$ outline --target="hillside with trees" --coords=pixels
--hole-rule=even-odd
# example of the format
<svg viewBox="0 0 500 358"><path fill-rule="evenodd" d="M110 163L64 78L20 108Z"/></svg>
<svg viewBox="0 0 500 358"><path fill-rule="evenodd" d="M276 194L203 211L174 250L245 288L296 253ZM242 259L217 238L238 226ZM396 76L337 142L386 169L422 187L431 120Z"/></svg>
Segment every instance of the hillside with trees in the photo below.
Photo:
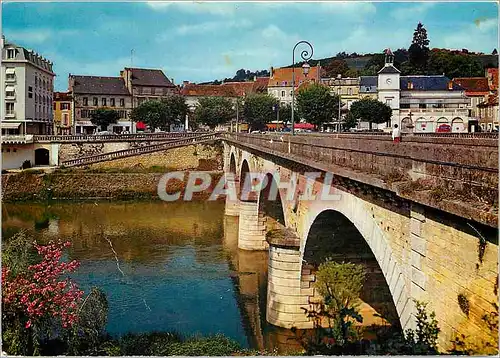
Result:
<svg viewBox="0 0 500 358"><path fill-rule="evenodd" d="M422 23L418 23L414 31L412 41L407 48L400 48L394 51L394 65L401 71L401 75L445 75L450 78L483 76L486 68L498 67L498 54L497 49L493 49L491 54L487 54L469 51L468 49L455 49L433 48L429 47L431 43L427 31ZM340 52L332 57L313 59L307 62L312 66L321 65L324 71L321 76L330 77L336 77L339 73L344 77L351 77L376 75L383 66L385 59L383 48L380 53L369 53L365 54ZM254 76L269 76L269 70L253 71L241 69L236 72L235 77L206 83L217 84L233 81L240 82L253 80ZM286 67L302 67L303 61Z"/></svg>

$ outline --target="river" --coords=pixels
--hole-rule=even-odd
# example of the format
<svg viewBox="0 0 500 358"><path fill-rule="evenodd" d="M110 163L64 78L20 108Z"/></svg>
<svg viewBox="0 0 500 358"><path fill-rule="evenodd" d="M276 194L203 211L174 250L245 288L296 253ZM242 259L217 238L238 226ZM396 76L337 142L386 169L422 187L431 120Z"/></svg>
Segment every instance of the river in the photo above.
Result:
<svg viewBox="0 0 500 358"><path fill-rule="evenodd" d="M107 295L109 306L107 331L115 336L129 332L175 331L185 335L222 333L248 348L284 351L298 346L291 331L267 325L265 317L267 281L267 252L250 252L237 249L238 218L224 216L224 202L100 202L36 204L4 204L2 208L2 231L4 240L23 228L41 242L61 239L73 243L68 252L69 258L79 260L81 265L71 277L88 293L93 285L101 288Z"/></svg>

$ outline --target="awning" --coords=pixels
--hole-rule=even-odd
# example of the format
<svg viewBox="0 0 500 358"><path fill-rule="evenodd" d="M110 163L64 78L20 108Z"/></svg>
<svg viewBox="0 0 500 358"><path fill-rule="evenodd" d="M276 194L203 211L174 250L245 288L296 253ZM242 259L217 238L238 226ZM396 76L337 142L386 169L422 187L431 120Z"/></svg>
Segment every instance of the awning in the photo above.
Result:
<svg viewBox="0 0 500 358"><path fill-rule="evenodd" d="M2 122L1 124L1 128L4 129L18 129L21 124L22 123L16 123Z"/></svg>
<svg viewBox="0 0 500 358"><path fill-rule="evenodd" d="M314 129L315 127L315 125L308 123L296 123L295 125L294 123L294 128L299 129Z"/></svg>
<svg viewBox="0 0 500 358"><path fill-rule="evenodd" d="M146 125L142 122L137 122L136 125L136 129L140 130L144 130L146 129Z"/></svg>
<svg viewBox="0 0 500 358"><path fill-rule="evenodd" d="M6 70L6 74L15 74L15 69L13 68L7 68Z"/></svg>

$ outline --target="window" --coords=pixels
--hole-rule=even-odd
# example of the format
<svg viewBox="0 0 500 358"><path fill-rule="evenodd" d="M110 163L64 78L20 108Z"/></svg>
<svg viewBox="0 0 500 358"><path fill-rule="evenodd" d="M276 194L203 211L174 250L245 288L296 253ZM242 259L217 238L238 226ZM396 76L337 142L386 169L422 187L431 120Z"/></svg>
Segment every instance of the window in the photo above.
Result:
<svg viewBox="0 0 500 358"><path fill-rule="evenodd" d="M285 97L285 91L281 91L281 97Z"/></svg>
<svg viewBox="0 0 500 358"><path fill-rule="evenodd" d="M88 98L87 97L83 97L83 104L84 106L88 106Z"/></svg>
<svg viewBox="0 0 500 358"><path fill-rule="evenodd" d="M38 77L35 76L35 87L38 87Z"/></svg>
<svg viewBox="0 0 500 358"><path fill-rule="evenodd" d="M13 68L12 69L8 68L6 71L6 80L15 80L15 72L12 72ZM12 71L9 71L10 70Z"/></svg>
<svg viewBox="0 0 500 358"><path fill-rule="evenodd" d="M15 91L13 87L7 87L6 90L6 97L15 97Z"/></svg>
<svg viewBox="0 0 500 358"><path fill-rule="evenodd" d="M107 100L106 102L106 98L102 98L101 101L102 106L106 106Z"/></svg>
<svg viewBox="0 0 500 358"><path fill-rule="evenodd" d="M292 97L292 91L290 91L290 97Z"/></svg>
<svg viewBox="0 0 500 358"><path fill-rule="evenodd" d="M33 93L31 92L29 92L28 95L29 98L33 98Z"/></svg>
<svg viewBox="0 0 500 358"><path fill-rule="evenodd" d="M6 105L6 114L10 115L14 114L14 103L10 102L7 102Z"/></svg>
<svg viewBox="0 0 500 358"><path fill-rule="evenodd" d="M115 99L114 98L110 98L110 105L111 107L115 107Z"/></svg>
<svg viewBox="0 0 500 358"><path fill-rule="evenodd" d="M7 52L7 58L10 59L14 59L15 57L15 49L8 49Z"/></svg>
<svg viewBox="0 0 500 358"><path fill-rule="evenodd" d="M120 99L120 106L123 107L125 106L125 101L122 97L122 99Z"/></svg>
<svg viewBox="0 0 500 358"><path fill-rule="evenodd" d="M410 108L410 104L408 103L402 103L401 105L400 103L400 108L403 109L408 109Z"/></svg>
<svg viewBox="0 0 500 358"><path fill-rule="evenodd" d="M69 110L70 108L70 103L61 103L60 105L60 109L63 110Z"/></svg>
<svg viewBox="0 0 500 358"><path fill-rule="evenodd" d="M17 152L17 148L13 148L13 151L14 153Z"/></svg>
<svg viewBox="0 0 500 358"><path fill-rule="evenodd" d="M56 104L58 103L54 102L53 105L53 109L56 110Z"/></svg>
<svg viewBox="0 0 500 358"><path fill-rule="evenodd" d="M390 98L386 98L386 105L387 105L392 108L391 106L392 104L392 99Z"/></svg>
<svg viewBox="0 0 500 358"><path fill-rule="evenodd" d="M66 113L64 113L63 116L63 121L62 121L64 126L67 126L69 121L69 115Z"/></svg>
<svg viewBox="0 0 500 358"><path fill-rule="evenodd" d="M28 89L28 91L32 92L33 91L33 87L31 86L29 86Z"/></svg>
<svg viewBox="0 0 500 358"><path fill-rule="evenodd" d="M348 95L352 95L352 88L348 88Z"/></svg>
<svg viewBox="0 0 500 358"><path fill-rule="evenodd" d="M46 89L46 83L44 79L42 82L42 88L45 89Z"/></svg>
<svg viewBox="0 0 500 358"><path fill-rule="evenodd" d="M98 106L98 98L97 97L93 97L93 104L94 106Z"/></svg>
<svg viewBox="0 0 500 358"><path fill-rule="evenodd" d="M81 110L81 118L89 118L89 110Z"/></svg>

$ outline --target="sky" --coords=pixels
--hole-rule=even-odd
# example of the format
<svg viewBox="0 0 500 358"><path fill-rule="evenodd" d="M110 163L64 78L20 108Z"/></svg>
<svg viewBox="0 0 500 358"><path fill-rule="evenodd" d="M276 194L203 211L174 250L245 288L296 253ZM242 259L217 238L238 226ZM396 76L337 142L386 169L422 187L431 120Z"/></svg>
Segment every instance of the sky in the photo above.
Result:
<svg viewBox="0 0 500 358"><path fill-rule="evenodd" d="M38 2L2 2L2 31L8 40L37 52L53 62L56 75L55 89L61 91L67 90L69 74L105 76L119 76L119 71L125 67L160 68L178 84L185 80L200 82L232 77L238 69L260 70L289 65L292 61L292 49L297 41L308 40L314 47L314 58L330 57L341 51L362 53L379 52L386 48L408 48L411 43L413 32L418 22L422 22L427 30L431 47L443 47L489 53L498 46L498 8L497 3L379 2L217 2L132 2Z"/></svg>

